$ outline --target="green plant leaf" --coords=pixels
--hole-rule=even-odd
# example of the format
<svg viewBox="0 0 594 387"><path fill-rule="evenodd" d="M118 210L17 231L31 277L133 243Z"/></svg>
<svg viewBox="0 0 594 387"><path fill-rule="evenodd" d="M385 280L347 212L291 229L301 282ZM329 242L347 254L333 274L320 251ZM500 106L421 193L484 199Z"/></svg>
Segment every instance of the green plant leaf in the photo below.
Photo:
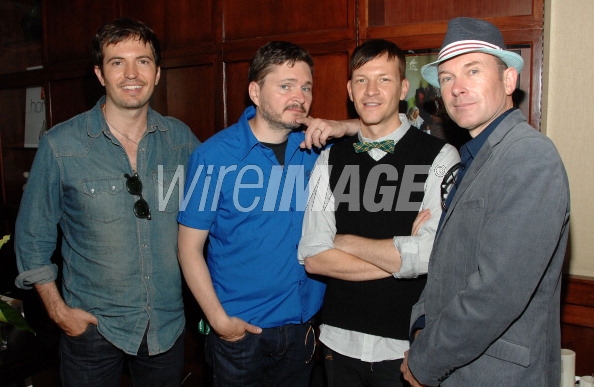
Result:
<svg viewBox="0 0 594 387"><path fill-rule="evenodd" d="M0 322L5 322L10 324L14 326L19 329L29 331L36 335L34 330L30 327L24 318L19 311L14 308L9 304L5 301L0 299ZM0 248L10 240L10 234L4 236L0 241Z"/></svg>
<svg viewBox="0 0 594 387"><path fill-rule="evenodd" d="M1 239L0 240L0 248L6 243L10 240L10 234L6 235Z"/></svg>
<svg viewBox="0 0 594 387"><path fill-rule="evenodd" d="M19 329L29 331L35 334L35 332L28 324L20 312L15 309L8 303L0 299L0 322L5 322L10 324L14 326Z"/></svg>

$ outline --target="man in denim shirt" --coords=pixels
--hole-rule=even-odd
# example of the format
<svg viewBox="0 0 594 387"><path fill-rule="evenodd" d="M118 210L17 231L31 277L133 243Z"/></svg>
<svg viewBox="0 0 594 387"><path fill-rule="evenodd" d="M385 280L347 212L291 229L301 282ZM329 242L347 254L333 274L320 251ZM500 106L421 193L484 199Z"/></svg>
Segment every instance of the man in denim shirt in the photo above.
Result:
<svg viewBox="0 0 594 387"><path fill-rule="evenodd" d="M22 201L16 225L15 246L19 271L16 283L21 288L36 287L50 316L63 331L60 345L62 386L119 386L124 360L129 362L131 376L135 385L178 386L181 381L184 351L183 346L184 320L181 279L177 258L177 211L182 169L199 142L186 125L172 117L164 117L149 107L149 100L160 77L160 47L154 32L143 23L128 19L120 19L101 27L93 41L94 71L107 92L92 109L50 129L41 139ZM63 286L61 295L56 286L57 268L51 261L58 235L58 225L62 232Z"/></svg>

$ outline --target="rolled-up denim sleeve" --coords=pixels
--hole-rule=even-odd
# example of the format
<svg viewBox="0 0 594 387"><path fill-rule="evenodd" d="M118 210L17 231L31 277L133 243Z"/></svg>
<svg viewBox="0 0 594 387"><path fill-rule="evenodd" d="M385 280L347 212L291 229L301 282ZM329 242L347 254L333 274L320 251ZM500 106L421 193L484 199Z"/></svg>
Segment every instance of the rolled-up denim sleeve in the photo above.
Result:
<svg viewBox="0 0 594 387"><path fill-rule="evenodd" d="M47 134L40 139L39 147L36 154L23 195L15 227L15 252L19 274L15 281L17 287L27 289L36 283L49 283L57 278L57 267L51 262L51 258L56 248L58 235L58 223L63 213L62 196L59 161L53 150Z"/></svg>
<svg viewBox="0 0 594 387"><path fill-rule="evenodd" d="M25 289L31 289L33 285L37 283L42 284L53 282L57 279L58 271L58 267L54 264L50 264L50 265L27 271L21 273L17 276L15 280L15 284L18 288Z"/></svg>

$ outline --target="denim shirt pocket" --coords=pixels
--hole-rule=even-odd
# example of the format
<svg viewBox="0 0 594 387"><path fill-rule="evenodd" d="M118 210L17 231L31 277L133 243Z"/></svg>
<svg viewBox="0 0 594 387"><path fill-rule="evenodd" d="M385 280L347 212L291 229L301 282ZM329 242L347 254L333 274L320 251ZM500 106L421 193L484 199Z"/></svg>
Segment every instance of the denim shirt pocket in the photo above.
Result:
<svg viewBox="0 0 594 387"><path fill-rule="evenodd" d="M113 222L121 219L124 215L126 210L133 211L131 203L126 209L126 198L124 194L128 195L124 188L124 180L121 178L102 178L100 179L88 179L82 180L82 187L84 206L84 212L87 218L92 221L107 223Z"/></svg>

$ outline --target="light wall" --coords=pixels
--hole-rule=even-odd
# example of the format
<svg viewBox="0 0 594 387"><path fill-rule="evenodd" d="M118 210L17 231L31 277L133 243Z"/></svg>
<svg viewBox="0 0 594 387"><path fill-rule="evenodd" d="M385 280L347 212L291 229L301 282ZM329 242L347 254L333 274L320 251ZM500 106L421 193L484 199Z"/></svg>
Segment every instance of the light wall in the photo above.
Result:
<svg viewBox="0 0 594 387"><path fill-rule="evenodd" d="M594 59L594 0L545 0L545 41L543 82L542 131L554 141L562 157L569 176L571 195L570 241L568 257L570 274L594 277Z"/></svg>

